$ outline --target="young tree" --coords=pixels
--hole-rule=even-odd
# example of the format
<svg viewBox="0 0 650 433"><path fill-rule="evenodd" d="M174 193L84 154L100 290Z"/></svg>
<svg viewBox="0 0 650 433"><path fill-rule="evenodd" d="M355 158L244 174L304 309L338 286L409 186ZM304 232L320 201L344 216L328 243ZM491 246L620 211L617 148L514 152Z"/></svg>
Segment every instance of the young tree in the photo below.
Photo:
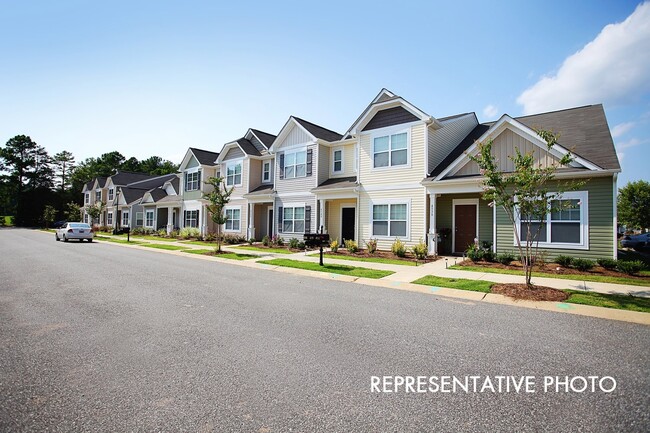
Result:
<svg viewBox="0 0 650 433"><path fill-rule="evenodd" d="M619 190L617 209L618 211L618 219L619 223L624 225L628 228L642 229L645 232L650 226L650 183L640 179L639 181L631 182Z"/></svg>
<svg viewBox="0 0 650 433"><path fill-rule="evenodd" d="M54 207L50 205L46 205L44 208L43 216L43 220L45 224L45 228L48 229L50 224L55 221L57 211Z"/></svg>
<svg viewBox="0 0 650 433"><path fill-rule="evenodd" d="M204 194L203 198L209 201L207 208L210 214L212 220L215 224L217 229L217 252L221 252L221 226L227 222L226 216L224 213L224 207L229 203L234 187L227 188L222 177L210 177L204 183L213 187L211 192Z"/></svg>
<svg viewBox="0 0 650 433"><path fill-rule="evenodd" d="M91 225L93 225L95 220L99 220L100 217L106 206L105 202L99 201L92 205L88 205L85 207L86 211L86 213L90 216L91 220Z"/></svg>
<svg viewBox="0 0 650 433"><path fill-rule="evenodd" d="M70 187L70 176L75 167L75 159L72 153L68 151L63 151L54 155L52 159L55 169L56 176L58 177L57 182L62 194Z"/></svg>
<svg viewBox="0 0 650 433"><path fill-rule="evenodd" d="M64 212L64 216L66 220L72 222L80 220L82 219L81 212L82 208L78 204L74 202L70 202L66 204L66 208Z"/></svg>
<svg viewBox="0 0 650 433"><path fill-rule="evenodd" d="M489 139L482 143L478 143L478 153L468 157L478 165L483 181L483 199L489 201L491 206L501 207L507 215L513 227L513 232L525 274L525 283L529 288L533 287L531 280L533 266L538 255L539 235L544 225L534 221L544 220L548 213L569 205L561 200L562 193L577 188L585 182L565 182L555 181L552 185L552 193L549 189L559 167L567 166L575 159L569 151L557 162L544 166L537 163L532 152L523 154L515 147L515 155L508 156L513 163L514 171L505 173L500 169L499 163L492 151L493 140ZM546 141L549 152L557 142L558 136L549 131L537 130L537 134Z"/></svg>

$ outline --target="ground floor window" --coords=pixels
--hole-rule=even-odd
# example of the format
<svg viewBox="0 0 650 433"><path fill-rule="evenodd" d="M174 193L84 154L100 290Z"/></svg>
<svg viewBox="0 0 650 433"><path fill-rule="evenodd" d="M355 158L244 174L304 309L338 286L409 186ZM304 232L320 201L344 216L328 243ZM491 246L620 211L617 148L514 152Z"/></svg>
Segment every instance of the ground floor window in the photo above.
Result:
<svg viewBox="0 0 650 433"><path fill-rule="evenodd" d="M137 212L136 215L136 225L137 227L141 227L143 224L143 213L141 212Z"/></svg>
<svg viewBox="0 0 650 433"><path fill-rule="evenodd" d="M113 223L113 214L112 212L108 212L107 215L107 225L112 225Z"/></svg>
<svg viewBox="0 0 650 433"><path fill-rule="evenodd" d="M407 225L408 205L405 203L389 203L385 204L372 204L372 235L378 237L406 237L407 233Z"/></svg>
<svg viewBox="0 0 650 433"><path fill-rule="evenodd" d="M88 223L88 214L84 214L84 223Z"/></svg>
<svg viewBox="0 0 650 433"><path fill-rule="evenodd" d="M284 207L283 212L283 232L290 233L304 233L305 229L305 206L299 207Z"/></svg>
<svg viewBox="0 0 650 433"><path fill-rule="evenodd" d="M184 227L191 227L198 228L199 215L199 211L197 210L193 210L191 211L185 211L184 214Z"/></svg>
<svg viewBox="0 0 650 433"><path fill-rule="evenodd" d="M225 225L225 230L230 231L240 231L241 221L241 210L236 208L231 208L229 209L225 209L225 215L227 219Z"/></svg>
<svg viewBox="0 0 650 433"><path fill-rule="evenodd" d="M153 227L154 225L154 211L152 210L147 210L145 214L146 214L145 225L147 227Z"/></svg>
<svg viewBox="0 0 650 433"><path fill-rule="evenodd" d="M122 220L121 224L124 226L129 226L129 212L127 211L122 211Z"/></svg>

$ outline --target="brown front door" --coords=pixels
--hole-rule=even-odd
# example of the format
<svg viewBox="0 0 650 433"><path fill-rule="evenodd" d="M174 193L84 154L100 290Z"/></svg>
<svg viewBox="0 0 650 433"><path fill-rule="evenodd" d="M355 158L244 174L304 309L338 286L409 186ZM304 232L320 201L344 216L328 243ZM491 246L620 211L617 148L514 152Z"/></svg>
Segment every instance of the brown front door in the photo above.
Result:
<svg viewBox="0 0 650 433"><path fill-rule="evenodd" d="M477 205L473 204L467 205L455 205L455 219L454 223L455 231L455 253L462 253L467 249L469 245L473 244L474 240L477 236L476 230L477 218Z"/></svg>

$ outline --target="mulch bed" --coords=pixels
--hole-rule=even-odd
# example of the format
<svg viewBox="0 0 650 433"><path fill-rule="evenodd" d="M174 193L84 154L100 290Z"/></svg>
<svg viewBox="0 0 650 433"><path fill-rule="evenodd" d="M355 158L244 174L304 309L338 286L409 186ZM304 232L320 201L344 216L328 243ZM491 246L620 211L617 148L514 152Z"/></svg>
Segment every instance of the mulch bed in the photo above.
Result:
<svg viewBox="0 0 650 433"><path fill-rule="evenodd" d="M561 290L542 286L534 286L531 288L523 284L507 283L509 284L494 284L491 289L491 292L511 297L517 300L548 301L560 302L568 299L570 295Z"/></svg>
<svg viewBox="0 0 650 433"><path fill-rule="evenodd" d="M341 247L336 253L332 252L327 253L329 254L362 258L383 258L387 259L413 262L424 263L432 262L436 260L436 258L428 257L424 260L416 259L413 255L409 253L403 258L397 256L391 252L383 251L377 251L373 254L368 253L367 250L361 250L356 253L351 253Z"/></svg>
<svg viewBox="0 0 650 433"><path fill-rule="evenodd" d="M608 270L597 265L589 271L584 272L576 269L563 267L555 263L547 263L541 266L536 265L533 269L534 272L540 272L558 275L587 275L602 276L621 277L635 279L642 281L648 281L650 277L635 275L630 275L612 270ZM458 266L476 266L489 268L515 270L523 272L523 267L519 261L512 262L509 266L494 262L474 262L470 260L466 260L458 263Z"/></svg>

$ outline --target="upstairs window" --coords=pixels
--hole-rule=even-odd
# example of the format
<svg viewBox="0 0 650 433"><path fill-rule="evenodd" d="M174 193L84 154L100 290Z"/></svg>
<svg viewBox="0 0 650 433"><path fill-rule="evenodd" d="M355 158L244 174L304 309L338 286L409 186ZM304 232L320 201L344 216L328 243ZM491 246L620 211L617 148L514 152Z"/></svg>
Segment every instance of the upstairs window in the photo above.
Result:
<svg viewBox="0 0 650 433"><path fill-rule="evenodd" d="M306 149L301 151L293 152L288 152L284 154L284 178L293 178L306 177L307 157L307 153Z"/></svg>
<svg viewBox="0 0 650 433"><path fill-rule="evenodd" d="M269 182L270 180L270 169L271 165L270 161L267 161L263 163L262 174L262 181L265 182Z"/></svg>
<svg viewBox="0 0 650 433"><path fill-rule="evenodd" d="M199 189L200 177L200 171L197 171L193 172L186 172L185 175L185 191L194 191Z"/></svg>
<svg viewBox="0 0 650 433"><path fill-rule="evenodd" d="M231 163L227 165L226 173L227 171L226 180L226 186L242 185L242 165L241 161L236 163Z"/></svg>
<svg viewBox="0 0 650 433"><path fill-rule="evenodd" d="M403 132L401 133L377 137L374 137L373 142L373 162L375 168L384 167L405 165L408 164L408 132Z"/></svg>
<svg viewBox="0 0 650 433"><path fill-rule="evenodd" d="M101 202L101 191L96 191L95 196L95 201L97 202Z"/></svg>
<svg viewBox="0 0 650 433"><path fill-rule="evenodd" d="M108 191L108 200L111 201L114 199L114 188L110 188Z"/></svg>
<svg viewBox="0 0 650 433"><path fill-rule="evenodd" d="M339 173L343 171L343 167L342 163L343 153L342 149L338 149L333 152L333 167L332 169L333 173Z"/></svg>
<svg viewBox="0 0 650 433"><path fill-rule="evenodd" d="M85 200L84 198L85 204L89 204L90 199L90 195L89 193L85 193Z"/></svg>

